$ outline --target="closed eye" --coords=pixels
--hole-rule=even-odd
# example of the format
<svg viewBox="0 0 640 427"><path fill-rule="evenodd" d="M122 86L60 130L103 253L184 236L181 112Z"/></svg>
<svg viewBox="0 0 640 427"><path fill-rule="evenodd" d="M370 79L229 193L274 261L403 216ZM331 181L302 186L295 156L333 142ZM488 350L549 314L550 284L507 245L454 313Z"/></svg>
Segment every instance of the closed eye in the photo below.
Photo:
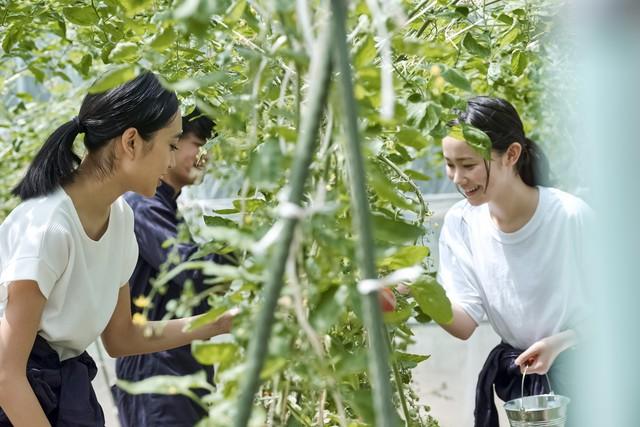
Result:
<svg viewBox="0 0 640 427"><path fill-rule="evenodd" d="M170 144L170 149L173 153L173 151L176 151L180 148L175 144Z"/></svg>

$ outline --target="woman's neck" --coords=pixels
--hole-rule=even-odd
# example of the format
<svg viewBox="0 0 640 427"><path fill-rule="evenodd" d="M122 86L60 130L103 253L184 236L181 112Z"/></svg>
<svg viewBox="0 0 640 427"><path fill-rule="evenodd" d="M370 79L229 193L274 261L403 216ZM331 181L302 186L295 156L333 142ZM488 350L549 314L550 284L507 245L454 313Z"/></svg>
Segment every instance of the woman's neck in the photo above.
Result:
<svg viewBox="0 0 640 427"><path fill-rule="evenodd" d="M500 192L501 196L489 202L489 209L490 215L493 221L500 230L507 233L515 232L527 224L534 214L538 205L539 199L539 192L537 187L531 187L525 184L521 179L517 179L507 188Z"/></svg>
<svg viewBox="0 0 640 427"><path fill-rule="evenodd" d="M121 187L115 180L108 177L101 179L96 176L83 174L80 170L74 180L68 184L64 186L64 190L73 202L74 206L87 235L94 240L99 240L106 230L108 225L111 204L125 191Z"/></svg>

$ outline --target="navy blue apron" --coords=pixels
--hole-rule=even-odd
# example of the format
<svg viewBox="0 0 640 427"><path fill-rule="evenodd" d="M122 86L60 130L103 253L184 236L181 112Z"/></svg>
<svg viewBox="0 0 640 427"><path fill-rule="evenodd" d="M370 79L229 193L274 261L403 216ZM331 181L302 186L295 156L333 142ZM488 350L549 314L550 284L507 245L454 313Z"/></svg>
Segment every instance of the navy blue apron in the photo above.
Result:
<svg viewBox="0 0 640 427"><path fill-rule="evenodd" d="M58 355L42 337L37 336L27 363L27 378L50 423L54 427L103 427L105 423L104 415L95 395L91 382L96 377L97 369L95 363L86 351L76 357L60 362ZM0 427L7 427L12 426L4 411L0 408Z"/></svg>
<svg viewBox="0 0 640 427"><path fill-rule="evenodd" d="M502 342L491 351L479 375L476 391L474 418L474 427L499 427L498 413L494 401L494 385L496 395L505 402L521 397L522 374L519 366L515 365L515 360L523 351ZM560 354L554 362L549 374L551 386L556 394L567 396L570 391L569 366L571 349ZM524 386L524 395L527 396L550 393L549 384L547 379L544 375L528 374L525 379ZM572 413L572 407L570 403L567 418L569 427L573 418Z"/></svg>

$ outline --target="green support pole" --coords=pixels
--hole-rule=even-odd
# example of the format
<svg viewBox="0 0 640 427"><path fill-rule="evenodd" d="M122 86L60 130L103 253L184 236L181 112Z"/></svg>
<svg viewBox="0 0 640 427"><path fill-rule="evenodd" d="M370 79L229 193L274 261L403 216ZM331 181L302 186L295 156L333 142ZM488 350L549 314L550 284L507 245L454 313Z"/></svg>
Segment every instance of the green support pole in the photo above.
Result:
<svg viewBox="0 0 640 427"><path fill-rule="evenodd" d="M336 50L336 68L339 73L345 118L345 128L347 136L347 154L349 169L350 187L354 226L359 241L358 250L358 260L362 279L377 279L377 274L374 256L374 246L363 159L360 143L357 112L351 76L351 65L347 43L346 24L346 0L332 0L332 5ZM376 427L395 427L398 422L398 416L393 405L390 378L388 350L384 335L385 331L378 299L378 291L362 295L363 315L370 345L369 359L369 370L373 394L376 420Z"/></svg>
<svg viewBox="0 0 640 427"><path fill-rule="evenodd" d="M268 349L268 344L278 299L283 285L283 275L295 227L298 222L297 218L282 219L284 226L279 240L276 244L276 249L263 292L264 298L256 323L256 331L249 345L247 357L247 372L241 388L234 423L234 427L247 427L253 407L254 398L260 384L260 375ZM331 65L331 31L325 30L318 42L316 56L312 58L308 104L302 120L292 172L289 182L290 189L287 201L300 206L304 190L304 185L308 177L313 155L317 146L319 128L325 107L330 83Z"/></svg>

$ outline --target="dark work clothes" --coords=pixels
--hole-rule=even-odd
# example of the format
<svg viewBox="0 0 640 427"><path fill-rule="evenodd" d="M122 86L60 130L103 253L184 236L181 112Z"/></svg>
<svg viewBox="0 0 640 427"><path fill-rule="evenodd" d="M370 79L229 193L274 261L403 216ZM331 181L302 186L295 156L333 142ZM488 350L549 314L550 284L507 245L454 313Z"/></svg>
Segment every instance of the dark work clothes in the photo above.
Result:
<svg viewBox="0 0 640 427"><path fill-rule="evenodd" d="M173 188L163 182L153 197L148 198L132 193L126 193L125 198L134 211L135 225L135 232L139 247L139 259L129 283L133 300L137 296L150 294L151 286L148 281L156 277L169 252L175 250L175 246L164 249L162 244L168 239L176 238L178 225L176 197ZM204 411L187 397L158 395L154 394L130 395L114 386L113 391L119 413L120 420L123 427L167 426L193 426L205 415ZM130 381L137 381L156 375L188 375L202 370L206 371L209 381L213 383L213 367L200 365L191 354L189 345L174 349L150 354L119 358L116 362L116 372L119 379ZM192 281L196 293L207 288L203 283L204 278L200 270L188 270L180 274L170 282L164 295L156 295L153 301L153 307L149 312L149 320L161 320L166 313L166 305L168 301L179 298L184 282L188 279ZM195 243L180 243L177 248L180 260L185 261L199 249ZM199 306L193 309L193 314L202 314L210 308L204 300ZM216 254L205 258L218 262L222 262ZM132 312L141 312L140 308L132 306Z"/></svg>
<svg viewBox="0 0 640 427"><path fill-rule="evenodd" d="M499 427L498 414L494 401L493 386L497 396L505 402L522 397L521 391L522 379L522 374L519 367L514 363L516 359L523 351L515 348L505 343L500 343L490 353L479 375L476 391L476 404L474 414L474 427ZM571 350L567 350L558 356L549 373L552 388L556 394L567 395L566 369L566 358ZM528 396L549 393L550 389L547 379L544 375L528 374L525 379L524 388L524 395ZM572 417L569 413L568 420Z"/></svg>
<svg viewBox="0 0 640 427"><path fill-rule="evenodd" d="M104 415L91 384L92 379L96 376L97 368L92 358L85 351L79 356L60 362L58 355L41 336L37 336L27 363L27 378L46 416L53 427L103 427L105 423ZM12 426L3 410L0 408L0 427Z"/></svg>

